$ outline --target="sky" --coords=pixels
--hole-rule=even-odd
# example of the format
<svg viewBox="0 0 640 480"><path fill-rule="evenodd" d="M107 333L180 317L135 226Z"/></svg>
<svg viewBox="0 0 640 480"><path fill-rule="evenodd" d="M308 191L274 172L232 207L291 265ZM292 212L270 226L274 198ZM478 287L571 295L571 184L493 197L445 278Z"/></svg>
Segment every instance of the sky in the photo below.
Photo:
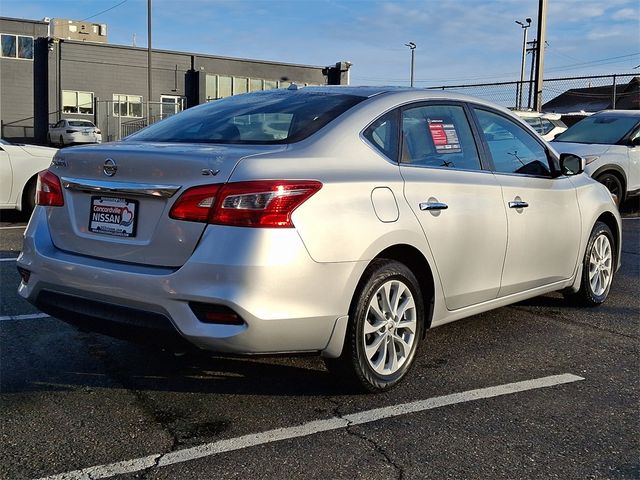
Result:
<svg viewBox="0 0 640 480"><path fill-rule="evenodd" d="M153 48L321 66L332 65L339 61L351 61L351 83L355 85L408 85L410 74L410 50L404 45L410 41L416 44L415 86L435 86L519 80L522 49L522 30L515 20L533 19L528 39L536 38L538 0L182 0L152 0L152 44ZM545 60L545 78L552 78L619 73L640 73L640 1L631 0L548 0L547 41ZM45 17L84 20L108 24L108 43L130 45L147 47L147 0L0 0L0 16L41 20Z"/></svg>

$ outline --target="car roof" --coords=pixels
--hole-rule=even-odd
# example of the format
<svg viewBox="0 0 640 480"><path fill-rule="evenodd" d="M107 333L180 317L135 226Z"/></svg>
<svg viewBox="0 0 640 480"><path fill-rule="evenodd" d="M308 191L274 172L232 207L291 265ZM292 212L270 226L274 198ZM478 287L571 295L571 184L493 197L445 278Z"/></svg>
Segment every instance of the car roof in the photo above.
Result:
<svg viewBox="0 0 640 480"><path fill-rule="evenodd" d="M625 117L640 118L640 110L603 110L596 113L595 116L608 116Z"/></svg>

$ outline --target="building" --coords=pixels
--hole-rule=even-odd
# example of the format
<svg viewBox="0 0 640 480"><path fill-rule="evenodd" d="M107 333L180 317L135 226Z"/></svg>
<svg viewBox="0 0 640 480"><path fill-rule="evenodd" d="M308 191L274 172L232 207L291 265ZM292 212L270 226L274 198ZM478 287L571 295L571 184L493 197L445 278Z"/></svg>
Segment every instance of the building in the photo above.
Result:
<svg viewBox="0 0 640 480"><path fill-rule="evenodd" d="M104 141L117 139L147 125L147 115L152 122L203 102L251 91L288 87L292 82L301 85L344 84L348 81L349 63L341 62L328 67L293 64L161 50L152 50L152 96L148 99L147 76L147 49L91 41L87 36L85 40L76 40L49 35L48 23L36 21L0 18L0 31L3 35L26 36L32 39L32 52L29 58L2 58L0 110L3 138L46 144L48 127L62 118L82 118L94 121L101 128ZM5 103L12 106L5 110Z"/></svg>
<svg viewBox="0 0 640 480"><path fill-rule="evenodd" d="M581 88L573 88L568 90L542 105L542 111L566 114L578 112L593 113L607 109L640 110L640 76L636 76L626 83L622 83L600 86Z"/></svg>
<svg viewBox="0 0 640 480"><path fill-rule="evenodd" d="M55 38L61 39L93 42L104 43L108 43L107 34L107 25L88 22L65 19L52 19L51 26L50 35Z"/></svg>
<svg viewBox="0 0 640 480"><path fill-rule="evenodd" d="M34 138L33 120L34 110L34 40L41 37L47 37L49 26L47 22L41 21L30 21L0 17L0 118L2 122L2 137L21 139Z"/></svg>

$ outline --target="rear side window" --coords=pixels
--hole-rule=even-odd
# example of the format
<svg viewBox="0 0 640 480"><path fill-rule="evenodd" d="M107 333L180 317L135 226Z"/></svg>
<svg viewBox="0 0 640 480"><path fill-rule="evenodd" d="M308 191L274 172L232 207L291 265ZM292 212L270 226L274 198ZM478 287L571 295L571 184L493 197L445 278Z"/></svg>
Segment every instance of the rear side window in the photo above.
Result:
<svg viewBox="0 0 640 480"><path fill-rule="evenodd" d="M364 97L343 94L281 90L233 96L189 109L152 125L130 136L126 140L160 142L241 144L283 144L295 142L306 138L364 99Z"/></svg>
<svg viewBox="0 0 640 480"><path fill-rule="evenodd" d="M401 162L405 164L435 167L445 167L472 170L480 170L481 166L477 149L470 126L463 108L455 105L431 105L405 109L402 113L402 151Z"/></svg>
<svg viewBox="0 0 640 480"><path fill-rule="evenodd" d="M363 133L364 137L383 154L393 161L397 161L398 142L397 137L398 130L397 125L397 111L394 110L382 116L372 123Z"/></svg>
<svg viewBox="0 0 640 480"><path fill-rule="evenodd" d="M547 176L551 174L546 152L543 146L539 143L524 129L512 121L500 115L485 110L475 109L478 120L491 154L496 172Z"/></svg>

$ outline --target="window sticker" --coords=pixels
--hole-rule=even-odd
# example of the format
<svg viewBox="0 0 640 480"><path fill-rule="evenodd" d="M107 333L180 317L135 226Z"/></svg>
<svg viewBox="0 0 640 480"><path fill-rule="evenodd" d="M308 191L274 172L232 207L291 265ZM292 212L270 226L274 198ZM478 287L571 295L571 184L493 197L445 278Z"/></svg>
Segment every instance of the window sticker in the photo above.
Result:
<svg viewBox="0 0 640 480"><path fill-rule="evenodd" d="M458 153L462 152L461 146L457 132L453 123L445 123L445 121L441 119L428 119L429 130L437 153Z"/></svg>

